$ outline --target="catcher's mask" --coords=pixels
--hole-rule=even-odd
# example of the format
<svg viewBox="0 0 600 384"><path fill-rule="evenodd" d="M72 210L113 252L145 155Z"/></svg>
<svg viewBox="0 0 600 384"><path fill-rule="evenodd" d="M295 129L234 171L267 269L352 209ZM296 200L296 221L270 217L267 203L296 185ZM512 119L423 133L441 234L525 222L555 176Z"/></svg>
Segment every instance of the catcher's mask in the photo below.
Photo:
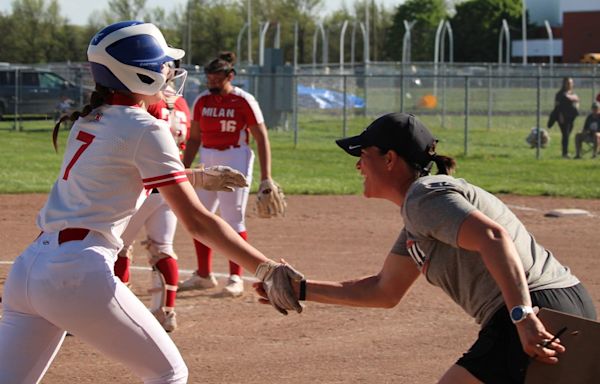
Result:
<svg viewBox="0 0 600 384"><path fill-rule="evenodd" d="M438 141L423 124L414 115L405 113L390 113L380 117L374 121L360 134L356 136L336 140L336 143L350 155L360 157L361 149L374 146L384 150L393 150L411 164L420 170L428 172L436 155L435 148Z"/></svg>

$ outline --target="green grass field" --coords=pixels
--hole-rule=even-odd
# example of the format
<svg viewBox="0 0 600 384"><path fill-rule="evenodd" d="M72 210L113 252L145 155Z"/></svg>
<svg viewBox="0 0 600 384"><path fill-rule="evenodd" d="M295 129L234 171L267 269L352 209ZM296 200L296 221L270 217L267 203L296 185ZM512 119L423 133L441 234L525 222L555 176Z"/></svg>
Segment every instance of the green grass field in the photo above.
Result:
<svg viewBox="0 0 600 384"><path fill-rule="evenodd" d="M446 128L442 129L440 116L425 116L421 118L440 140L437 152L455 157L458 163L457 177L462 177L494 193L510 193L528 195L564 196L582 198L600 198L600 159L590 159L590 152L586 153L583 160L568 160L560 157L560 133L556 127L550 131L551 140L548 148L541 150L540 159L536 159L536 151L525 144L525 138L532 125L532 117L514 116L494 117L492 128L487 130L487 116L470 117L466 153L464 119L459 115L446 116ZM342 136L342 119L338 116L303 112L300 116L297 145L294 144L294 131L270 131L273 156L273 176L284 188L286 194L356 194L362 192L362 180L355 168L356 159L347 155L335 145L334 140ZM25 121L21 132L11 131L12 121L0 122L0 193L15 193L48 192L57 175L62 157L62 150L56 155L51 144L51 121ZM351 116L348 121L347 134L352 135L360 132L373 118ZM64 148L68 131L61 131L59 138L59 148ZM256 161L254 174L253 191L257 188L258 166ZM577 122L576 132L580 130L581 121ZM573 153L574 145L572 136L571 147Z"/></svg>

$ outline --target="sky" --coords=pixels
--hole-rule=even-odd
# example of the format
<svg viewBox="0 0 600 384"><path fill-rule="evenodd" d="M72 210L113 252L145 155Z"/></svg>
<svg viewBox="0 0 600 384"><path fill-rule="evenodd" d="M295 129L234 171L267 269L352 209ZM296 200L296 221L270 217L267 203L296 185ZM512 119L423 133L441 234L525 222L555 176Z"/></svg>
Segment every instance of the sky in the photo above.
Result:
<svg viewBox="0 0 600 384"><path fill-rule="evenodd" d="M92 6L90 1L74 0L59 0L60 7L62 15L68 18L71 24L79 25L83 25L87 24L88 18L96 11L101 11L106 9L108 4L108 0L94 0ZM188 0L147 0L147 6L153 8L159 6L166 10L168 13L173 10L186 4ZM341 8L344 1L349 9L355 0L323 0L324 8L325 13ZM389 9L396 6L402 2L402 0L376 0L376 3L382 4ZM12 0L2 0L0 3L0 10L4 13L10 12L12 8L11 4Z"/></svg>

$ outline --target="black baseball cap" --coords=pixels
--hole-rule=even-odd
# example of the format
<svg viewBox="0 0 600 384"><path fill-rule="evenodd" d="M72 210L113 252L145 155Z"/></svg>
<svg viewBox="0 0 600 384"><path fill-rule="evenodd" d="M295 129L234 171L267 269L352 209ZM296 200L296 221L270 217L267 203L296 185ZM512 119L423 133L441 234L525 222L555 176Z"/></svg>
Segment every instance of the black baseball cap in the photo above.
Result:
<svg viewBox="0 0 600 384"><path fill-rule="evenodd" d="M361 153L361 149L373 146L386 150L393 150L399 155L409 162L426 169L433 159L435 152L435 145L438 141L423 124L414 115L406 113L389 113L378 118L369 125L360 135L336 140L337 144L350 155L359 157Z"/></svg>

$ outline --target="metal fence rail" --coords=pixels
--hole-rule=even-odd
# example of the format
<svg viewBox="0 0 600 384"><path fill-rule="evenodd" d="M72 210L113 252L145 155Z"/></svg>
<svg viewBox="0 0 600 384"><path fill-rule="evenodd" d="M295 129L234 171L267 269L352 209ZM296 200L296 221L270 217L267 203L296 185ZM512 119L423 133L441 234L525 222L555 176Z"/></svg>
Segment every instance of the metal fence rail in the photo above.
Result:
<svg viewBox="0 0 600 384"><path fill-rule="evenodd" d="M498 64L370 63L342 67L306 65L293 68L287 66L273 73L261 73L258 67L239 68L234 84L243 88L256 96L263 109L269 128L294 131L294 142L298 145L300 125L325 117L335 122L345 136L353 119L368 119L391 111L405 111L428 117L429 124L442 129L459 128L465 131L464 152L468 153L468 132L471 127L500 128L514 124L511 120L518 119L528 126L544 127L546 117L554 106L554 97L562 82L563 77L574 77L575 91L581 99L580 114L586 114L600 87L597 65L510 65ZM78 108L86 102L85 98L94 86L87 63L55 63L31 67L19 66L0 67L0 114L14 121L13 129L23 129L22 119L28 115L26 105L32 101L33 96L27 96L27 87L23 84L24 74L32 69L54 73L65 80L70 90L77 88L74 108ZM184 95L190 106L204 86L204 75L200 66L188 66L188 80ZM17 80L12 89L1 82L12 77ZM38 91L34 96L39 96L42 91ZM54 103L61 101L57 97Z"/></svg>

